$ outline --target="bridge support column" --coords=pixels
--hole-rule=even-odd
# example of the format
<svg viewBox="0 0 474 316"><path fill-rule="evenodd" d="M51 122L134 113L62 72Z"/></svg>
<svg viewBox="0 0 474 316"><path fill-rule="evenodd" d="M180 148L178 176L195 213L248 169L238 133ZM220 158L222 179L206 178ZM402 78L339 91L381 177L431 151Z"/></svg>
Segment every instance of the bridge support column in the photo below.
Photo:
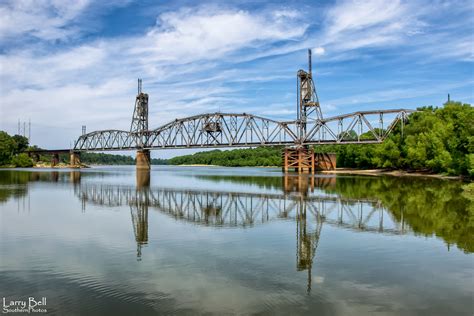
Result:
<svg viewBox="0 0 474 316"><path fill-rule="evenodd" d="M283 153L282 157L283 163L282 170L286 173L292 169L296 172L301 173L310 173L314 174L316 170L336 170L336 153L314 153L314 150L307 148L302 148L286 148Z"/></svg>
<svg viewBox="0 0 474 316"><path fill-rule="evenodd" d="M55 167L59 162L59 155L58 153L54 153L52 156L51 167Z"/></svg>
<svg viewBox="0 0 474 316"><path fill-rule="evenodd" d="M283 171L288 172L290 168L299 173L307 173L309 172L314 173L315 169L315 162L314 151L311 149L302 147L300 148L286 148L283 153Z"/></svg>
<svg viewBox="0 0 474 316"><path fill-rule="evenodd" d="M150 170L148 169L138 169L137 167L136 176L136 185L137 189L144 189L149 188L150 184Z"/></svg>
<svg viewBox="0 0 474 316"><path fill-rule="evenodd" d="M80 154L79 152L70 152L70 167L77 168L81 167Z"/></svg>
<svg viewBox="0 0 474 316"><path fill-rule="evenodd" d="M136 156L136 168L139 169L143 169L148 170L151 168L150 151L145 149L146 150L138 150Z"/></svg>

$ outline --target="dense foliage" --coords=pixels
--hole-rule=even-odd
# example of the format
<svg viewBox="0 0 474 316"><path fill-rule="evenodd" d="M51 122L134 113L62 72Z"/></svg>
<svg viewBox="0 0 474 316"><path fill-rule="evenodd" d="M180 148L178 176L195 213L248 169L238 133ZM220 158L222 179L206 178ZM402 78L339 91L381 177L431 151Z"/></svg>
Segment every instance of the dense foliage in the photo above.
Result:
<svg viewBox="0 0 474 316"><path fill-rule="evenodd" d="M136 160L132 156L100 153L81 153L81 162L85 164L98 165L134 165ZM163 159L151 159L151 164L156 165L161 165L166 164L167 161Z"/></svg>
<svg viewBox="0 0 474 316"><path fill-rule="evenodd" d="M327 146L314 149L319 152L337 152L337 166L342 167L365 168L387 168L398 169L421 170L454 175L463 175L474 177L474 110L471 105L457 102L451 102L446 104L441 108L425 107L410 115L409 120L402 131L400 124L383 144L373 145L357 145Z"/></svg>
<svg viewBox="0 0 474 316"><path fill-rule="evenodd" d="M199 152L192 155L179 156L170 159L167 163L174 165L192 164L213 165L227 166L231 167L240 166L279 166L281 163L281 148L275 147L258 147L260 148L246 149L224 150L225 151L215 150L204 152Z"/></svg>
<svg viewBox="0 0 474 316"><path fill-rule="evenodd" d="M82 163L86 164L97 165L134 165L134 160L131 156L123 155L108 154L100 153L82 153L80 158Z"/></svg>
<svg viewBox="0 0 474 316"><path fill-rule="evenodd" d="M135 165L135 158L127 155L119 155L99 153L81 153L81 162L86 164L109 165ZM151 158L151 165L163 165L167 164L167 160L163 159Z"/></svg>
<svg viewBox="0 0 474 316"><path fill-rule="evenodd" d="M134 165L136 160L132 156L126 155L109 154L101 153L89 153L83 152L85 153L81 153L81 158L80 156L81 163L88 165ZM159 159L151 158L151 165L163 165L167 163L167 160L163 159ZM60 161L67 163L69 162L69 155L63 153L60 157Z"/></svg>
<svg viewBox="0 0 474 316"><path fill-rule="evenodd" d="M33 161L25 154L19 154L23 151L28 147L28 140L26 137L18 135L11 136L7 133L3 131L0 131L0 166L13 165L19 167L30 167L33 165Z"/></svg>

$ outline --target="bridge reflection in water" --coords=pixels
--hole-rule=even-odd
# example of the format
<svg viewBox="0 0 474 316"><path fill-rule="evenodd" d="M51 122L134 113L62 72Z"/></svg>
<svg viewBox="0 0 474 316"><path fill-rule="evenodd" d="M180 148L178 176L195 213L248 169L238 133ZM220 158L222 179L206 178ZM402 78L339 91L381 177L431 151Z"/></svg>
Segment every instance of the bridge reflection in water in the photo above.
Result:
<svg viewBox="0 0 474 316"><path fill-rule="evenodd" d="M148 243L148 211L152 208L175 219L218 228L231 227L249 228L277 220L290 220L296 222L296 270L301 271L307 270L308 275L307 291L311 291L311 275L313 264L323 225L329 225L362 232L378 233L399 235L407 232L403 219L399 221L393 218L390 212L384 208L379 200L345 198L335 194L329 194L319 188L327 189L335 186L336 178L323 178L300 175L286 175L281 178L282 188L281 192L263 193L236 192L150 187L150 172L147 170L137 171L136 186L126 186L80 183L80 177L74 177L74 185L75 195L82 200L83 212L88 204L112 207L127 205L130 207L131 216L137 247L137 261L142 259L142 247Z"/></svg>

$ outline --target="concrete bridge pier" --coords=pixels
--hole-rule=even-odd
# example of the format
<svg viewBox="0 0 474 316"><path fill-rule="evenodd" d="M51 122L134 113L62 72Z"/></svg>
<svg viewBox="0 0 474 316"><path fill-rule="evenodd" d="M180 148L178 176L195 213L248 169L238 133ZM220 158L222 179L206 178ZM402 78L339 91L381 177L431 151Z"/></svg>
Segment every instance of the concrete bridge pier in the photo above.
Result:
<svg viewBox="0 0 474 316"><path fill-rule="evenodd" d="M80 153L78 152L72 152L71 150L70 155L70 167L76 167L76 168L81 166L80 155Z"/></svg>
<svg viewBox="0 0 474 316"><path fill-rule="evenodd" d="M138 169L145 170L149 170L151 169L150 150L144 149L142 150L137 150L136 159L136 168Z"/></svg>

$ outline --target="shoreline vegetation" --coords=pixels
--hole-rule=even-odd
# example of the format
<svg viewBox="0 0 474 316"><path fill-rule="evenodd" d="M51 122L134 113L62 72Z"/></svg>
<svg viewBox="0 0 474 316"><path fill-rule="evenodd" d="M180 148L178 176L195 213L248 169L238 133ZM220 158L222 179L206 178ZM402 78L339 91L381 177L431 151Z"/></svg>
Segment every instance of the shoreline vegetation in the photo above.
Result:
<svg viewBox="0 0 474 316"><path fill-rule="evenodd" d="M390 135L380 144L363 144L321 145L313 148L316 153L336 153L338 170L322 173L357 174L373 175L384 174L398 176L416 176L474 180L474 110L471 105L458 102L447 102L441 108L427 107L419 108L417 112L411 113L403 129L399 125L395 127ZM248 167L269 167L282 165L281 154L283 147L276 146L241 149L205 151L166 159L152 159L152 165ZM5 132L0 131L0 167L33 167L36 163L24 152L30 149L40 149L35 146L29 148L28 139L19 135L10 136ZM135 165L135 159L127 155L116 155L100 153L81 153L81 161L86 167L90 165ZM41 155L37 167L50 168L50 157ZM358 138L354 130L342 136L344 140L350 141ZM69 159L67 153L59 156L60 163L67 164ZM368 132L360 135L360 139L372 139L372 134ZM59 168L70 167L59 164Z"/></svg>

